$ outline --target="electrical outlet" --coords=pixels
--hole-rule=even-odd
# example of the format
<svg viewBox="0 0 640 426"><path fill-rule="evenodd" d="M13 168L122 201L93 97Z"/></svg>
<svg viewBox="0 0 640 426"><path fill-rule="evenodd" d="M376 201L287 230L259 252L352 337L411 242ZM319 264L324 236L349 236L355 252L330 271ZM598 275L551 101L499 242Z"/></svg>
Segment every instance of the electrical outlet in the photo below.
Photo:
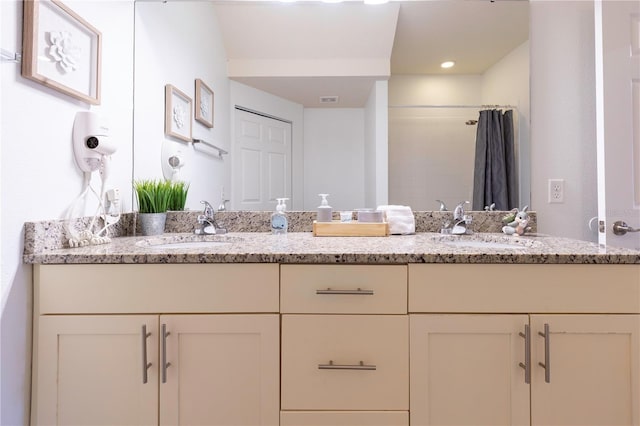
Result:
<svg viewBox="0 0 640 426"><path fill-rule="evenodd" d="M549 179L548 184L548 203L564 203L564 179Z"/></svg>

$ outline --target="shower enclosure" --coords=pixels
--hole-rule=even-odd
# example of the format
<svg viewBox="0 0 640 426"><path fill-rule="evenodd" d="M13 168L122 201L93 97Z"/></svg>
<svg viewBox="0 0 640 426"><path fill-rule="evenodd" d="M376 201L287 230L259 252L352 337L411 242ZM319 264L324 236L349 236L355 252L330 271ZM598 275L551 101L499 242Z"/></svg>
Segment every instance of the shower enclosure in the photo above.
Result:
<svg viewBox="0 0 640 426"><path fill-rule="evenodd" d="M517 108L506 106L448 106L425 106L389 107L389 203L394 204L410 205L414 210L437 210L441 205L434 200L442 200L451 211L460 201L468 201L472 203L477 122L480 110L494 108L505 110L512 109L514 118L515 163L517 169L520 158L519 151L518 113Z"/></svg>

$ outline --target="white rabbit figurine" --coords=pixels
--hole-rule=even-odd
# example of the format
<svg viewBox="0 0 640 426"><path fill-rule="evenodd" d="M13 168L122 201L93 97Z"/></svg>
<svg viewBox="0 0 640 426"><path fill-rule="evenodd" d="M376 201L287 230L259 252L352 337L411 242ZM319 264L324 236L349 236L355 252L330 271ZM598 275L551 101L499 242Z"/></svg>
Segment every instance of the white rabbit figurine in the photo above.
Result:
<svg viewBox="0 0 640 426"><path fill-rule="evenodd" d="M502 232L508 235L516 235L521 236L532 229L528 226L529 216L527 212L528 206L525 206L522 210L514 209L512 211L515 215L514 219L502 228Z"/></svg>

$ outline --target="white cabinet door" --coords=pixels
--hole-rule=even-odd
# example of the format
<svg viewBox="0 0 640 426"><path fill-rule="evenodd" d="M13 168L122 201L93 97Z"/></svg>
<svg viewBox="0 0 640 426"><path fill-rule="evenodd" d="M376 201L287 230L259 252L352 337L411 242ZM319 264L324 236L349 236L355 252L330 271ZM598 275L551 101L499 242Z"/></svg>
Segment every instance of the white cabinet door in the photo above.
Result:
<svg viewBox="0 0 640 426"><path fill-rule="evenodd" d="M530 409L529 400L529 385L525 383L524 370L518 365L525 362L525 339L520 336L529 320L528 315L410 315L410 425L415 426L438 425L528 425Z"/></svg>
<svg viewBox="0 0 640 426"><path fill-rule="evenodd" d="M640 315L532 315L532 357L534 367L532 381L532 425L639 425L640 382ZM538 335L544 332L544 323L549 325L548 338ZM549 370L549 375L545 378L545 369L537 363L544 363ZM545 360L545 348L548 355Z"/></svg>
<svg viewBox="0 0 640 426"><path fill-rule="evenodd" d="M279 315L257 315L166 315L160 317L161 335L163 326L168 334L160 343L161 358L160 379L160 420L162 425L193 425L222 426L279 425ZM162 372L163 366L167 365L165 382Z"/></svg>
<svg viewBox="0 0 640 426"><path fill-rule="evenodd" d="M39 321L39 337L37 341L37 362L34 372L36 378L37 404L31 424L46 425L157 425L158 388L157 373L158 356L157 347L157 316L40 316ZM147 362L151 364L145 384L143 370L145 351ZM149 338L143 339L143 325L150 334Z"/></svg>

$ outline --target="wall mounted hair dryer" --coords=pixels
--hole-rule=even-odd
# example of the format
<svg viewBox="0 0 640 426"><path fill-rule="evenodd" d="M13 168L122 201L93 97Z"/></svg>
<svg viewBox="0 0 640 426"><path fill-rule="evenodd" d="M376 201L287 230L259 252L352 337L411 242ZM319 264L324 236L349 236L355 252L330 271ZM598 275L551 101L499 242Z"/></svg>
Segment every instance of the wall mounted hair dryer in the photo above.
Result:
<svg viewBox="0 0 640 426"><path fill-rule="evenodd" d="M105 175L107 165L109 157L118 149L110 140L109 133L109 128L104 119L95 112L86 111L76 112L73 128L73 146L75 159L78 166L83 172L87 172L100 171L101 175Z"/></svg>

